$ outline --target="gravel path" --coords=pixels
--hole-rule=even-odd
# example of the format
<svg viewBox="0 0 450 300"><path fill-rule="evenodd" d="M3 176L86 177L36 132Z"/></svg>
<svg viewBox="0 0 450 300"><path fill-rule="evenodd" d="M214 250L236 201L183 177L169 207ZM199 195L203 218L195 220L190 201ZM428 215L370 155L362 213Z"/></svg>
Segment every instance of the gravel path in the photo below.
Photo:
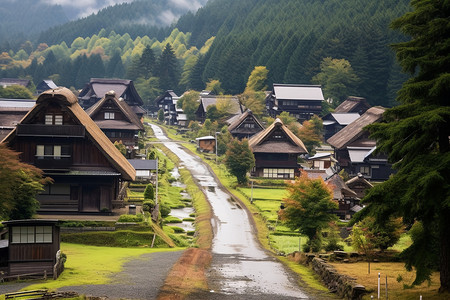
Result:
<svg viewBox="0 0 450 300"><path fill-rule="evenodd" d="M88 285L63 287L58 291L73 291L87 296L106 297L109 299L156 299L160 288L163 284L166 277L173 265L179 258L182 255L183 251L169 252L163 252L143 254L138 258L130 261L124 264L123 271L112 276L112 283L101 285Z"/></svg>

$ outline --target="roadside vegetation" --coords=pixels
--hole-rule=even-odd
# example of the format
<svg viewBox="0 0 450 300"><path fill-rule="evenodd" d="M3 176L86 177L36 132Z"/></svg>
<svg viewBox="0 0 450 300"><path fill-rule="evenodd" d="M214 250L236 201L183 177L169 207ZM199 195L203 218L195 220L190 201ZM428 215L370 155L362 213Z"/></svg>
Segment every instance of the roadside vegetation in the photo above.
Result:
<svg viewBox="0 0 450 300"><path fill-rule="evenodd" d="M175 140L184 141L183 146L200 156L214 171L223 185L249 209L253 217L258 233L258 237L263 246L277 254L279 259L295 272L301 275L302 279L311 287L317 289L324 288L316 274L309 268L291 261L283 256L296 251L302 252L308 241L307 237L289 229L279 218L279 212L288 194L286 189L287 183L283 180L270 180L258 178L252 178L247 185L238 185L236 178L230 174L223 163L223 156L219 156L217 165L215 154L203 153L198 152L195 144L188 142L189 137L184 137L176 132L176 128L158 124L159 126L163 126L168 137ZM362 299L370 299L370 295L377 295L377 276L378 272L388 276L388 290L390 298L407 299L416 299L421 295L427 299L446 299L446 295L438 294L439 282L439 272L434 272L429 283L424 283L418 286L410 286L415 276L415 271L408 272L401 261L400 252L410 246L412 241L408 232L403 232L396 243L382 252L373 249L375 262L370 263L371 267L371 275L368 274L368 265L363 254L357 261L345 263L336 259L332 264L342 274L346 274L357 279L358 283L365 285L370 293ZM342 239L337 231L346 231L349 226L347 222L338 221L332 229L327 229L322 233L324 245L335 244L339 246L336 250L342 250L348 252L356 252L351 242L351 237ZM325 254L325 250L320 251Z"/></svg>

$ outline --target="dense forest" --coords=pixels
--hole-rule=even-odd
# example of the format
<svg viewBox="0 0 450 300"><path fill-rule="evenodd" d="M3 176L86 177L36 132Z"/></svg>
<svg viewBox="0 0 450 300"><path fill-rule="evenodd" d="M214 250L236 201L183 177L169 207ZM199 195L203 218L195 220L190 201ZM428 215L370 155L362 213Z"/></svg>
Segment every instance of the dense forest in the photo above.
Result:
<svg viewBox="0 0 450 300"><path fill-rule="evenodd" d="M171 50L177 59L178 76L173 76L174 82L161 84L160 74L155 72L146 78L160 78L157 89L162 90L167 86L179 92L189 89L202 90L211 79L219 80L227 94L243 93L248 76L255 66L265 66L269 71L267 84L278 83L296 83L309 84L319 72L324 58L342 59L348 61L356 76L351 90L353 95L366 97L372 105L393 106L395 94L406 77L401 72L388 45L400 41L403 37L389 28L390 22L410 9L408 0L391 1L387 0L323 0L319 1L301 0L249 0L245 1L225 0L211 0L195 13L190 12L182 16L177 23L167 27L155 27L155 21L144 23L140 22L151 7L159 5L160 1L141 1L109 7L94 15L56 27L42 33L38 42L23 43L20 50L3 52L0 57L1 77L32 77L35 82L46 77L52 77L57 84L79 88L91 77L125 77L132 78L146 46L150 47L157 58L163 53L167 43L171 44ZM115 22L127 18L134 22ZM163 13L158 20L163 24Z"/></svg>
<svg viewBox="0 0 450 300"><path fill-rule="evenodd" d="M16 44L25 39L30 39L34 35L38 34L39 32L48 28L66 23L69 20L63 10L61 6L47 4L41 1L31 0L22 0L18 1L2 1L0 11L0 48L2 51L6 50L10 47L14 48Z"/></svg>

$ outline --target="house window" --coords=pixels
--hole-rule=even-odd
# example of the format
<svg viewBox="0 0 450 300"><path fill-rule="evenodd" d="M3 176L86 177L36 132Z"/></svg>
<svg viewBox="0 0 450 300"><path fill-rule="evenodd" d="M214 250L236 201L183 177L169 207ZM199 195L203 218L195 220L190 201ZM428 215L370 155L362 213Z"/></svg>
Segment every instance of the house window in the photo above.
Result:
<svg viewBox="0 0 450 300"><path fill-rule="evenodd" d="M360 169L360 173L364 175L370 175L370 167L368 166L361 166Z"/></svg>
<svg viewBox="0 0 450 300"><path fill-rule="evenodd" d="M52 226L17 226L12 228L12 241L11 239L12 244L17 244L40 243L52 243Z"/></svg>
<svg viewBox="0 0 450 300"><path fill-rule="evenodd" d="M48 125L63 125L63 117L62 115L46 114L45 117L45 124Z"/></svg>
<svg viewBox="0 0 450 300"><path fill-rule="evenodd" d="M105 112L104 115L104 119L106 120L111 119L115 119L115 113L113 112Z"/></svg>
<svg viewBox="0 0 450 300"><path fill-rule="evenodd" d="M70 157L70 146L68 145L37 145L36 151L36 155L37 159L42 159L49 158L58 159Z"/></svg>
<svg viewBox="0 0 450 300"><path fill-rule="evenodd" d="M66 195L64 196L70 195L71 188L69 184L50 184L44 186L44 190L39 194L43 195Z"/></svg>
<svg viewBox="0 0 450 300"><path fill-rule="evenodd" d="M294 178L294 169L283 169L269 168L265 168L263 171L263 177L266 178Z"/></svg>

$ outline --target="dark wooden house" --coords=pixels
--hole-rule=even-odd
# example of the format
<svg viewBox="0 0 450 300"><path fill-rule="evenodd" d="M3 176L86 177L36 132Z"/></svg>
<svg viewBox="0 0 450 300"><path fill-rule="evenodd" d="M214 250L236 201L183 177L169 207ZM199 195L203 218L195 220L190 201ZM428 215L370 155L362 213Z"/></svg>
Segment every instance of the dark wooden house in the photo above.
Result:
<svg viewBox="0 0 450 300"><path fill-rule="evenodd" d="M338 132L346 126L354 121L360 117L360 114L356 113L330 113L322 117L323 122L324 136L325 140L326 140Z"/></svg>
<svg viewBox="0 0 450 300"><path fill-rule="evenodd" d="M136 171L136 181L149 181L155 179L156 179L157 168L158 164L158 160L154 160L134 159L129 159L130 164L133 166Z"/></svg>
<svg viewBox="0 0 450 300"><path fill-rule="evenodd" d="M273 88L266 98L266 109L271 117L275 117L284 111L285 111L296 117L298 121L303 122L304 120L308 120L314 115L320 115L322 108L322 103L324 99L321 86L317 85L284 84L283 84L273 84Z"/></svg>
<svg viewBox="0 0 450 300"><path fill-rule="evenodd" d="M352 96L349 96L346 100L339 105L334 111L336 113L357 113L360 115L364 114L371 106L370 105L365 98Z"/></svg>
<svg viewBox="0 0 450 300"><path fill-rule="evenodd" d="M107 212L112 210L114 201L120 201L119 192L123 181L133 181L135 177L135 170L82 108L78 103L76 96L66 88L59 88L54 90L48 90L39 96L34 107L27 114L17 126L2 142L7 144L10 148L21 153L20 157L22 161L36 166L44 171L44 175L53 178L54 183L45 186L45 190L38 195L37 199L40 203L40 212Z"/></svg>
<svg viewBox="0 0 450 300"><path fill-rule="evenodd" d="M300 175L300 165L298 161L299 156L308 153L302 141L296 136L283 124L281 120L277 118L274 123L264 130L249 139L249 145L255 157L255 166L251 173L251 176L269 178L279 178L292 179Z"/></svg>
<svg viewBox="0 0 450 300"><path fill-rule="evenodd" d="M356 192L357 196L358 197L362 199L365 195L367 190L368 190L374 186L371 183L365 179L363 175L359 173L354 177L345 182L347 186L351 189Z"/></svg>
<svg viewBox="0 0 450 300"><path fill-rule="evenodd" d="M333 195L333 201L338 204L338 208L333 211L341 220L348 220L358 211L362 209L362 207L360 204L360 199L355 191L353 191L333 169L331 168L325 170L323 169L305 169L301 172L305 172L309 178L314 179L322 178L324 181L332 191Z"/></svg>
<svg viewBox="0 0 450 300"><path fill-rule="evenodd" d="M156 104L158 109L163 109L164 113L164 122L169 125L178 125L177 117L177 113L179 110L177 107L177 102L179 98L173 90L167 90L164 94L159 96L155 101Z"/></svg>
<svg viewBox="0 0 450 300"><path fill-rule="evenodd" d="M107 92L114 91L118 98L122 98L140 118L147 112L142 107L144 103L135 88L132 80L118 79L92 78L88 84L83 88L78 97L80 105L85 109L86 109L93 105L104 97Z"/></svg>
<svg viewBox="0 0 450 300"><path fill-rule="evenodd" d="M45 274L56 278L62 270L60 258L60 231L57 220L32 219L34 220L15 220L2 222L7 228L9 237L6 244L7 252L7 276L30 274L37 274L41 275Z"/></svg>
<svg viewBox="0 0 450 300"><path fill-rule="evenodd" d="M363 114L362 116L351 123L331 137L326 141L335 149L335 157L338 161L340 168L345 170L351 177L355 176L359 173L363 174L367 179L383 181L387 179L392 172L390 164L388 164L386 156L381 154L374 155L373 152L376 146L376 141L369 137L369 132L363 128L370 124L381 121L385 109L381 107L372 107Z"/></svg>
<svg viewBox="0 0 450 300"><path fill-rule="evenodd" d="M238 138L238 139L249 138L254 135L263 130L264 130L264 127L259 121L253 114L251 110L246 110L242 115L238 115L228 120L228 130L232 136Z"/></svg>
<svg viewBox="0 0 450 300"><path fill-rule="evenodd" d="M53 89L57 88L57 85L50 79L45 79L47 80L42 80L36 87L36 94L38 95L49 89Z"/></svg>
<svg viewBox="0 0 450 300"><path fill-rule="evenodd" d="M129 105L123 100L118 99L114 91L111 91L106 93L104 97L85 111L97 125L106 135L112 142L122 142L125 146L127 150L127 158L134 158L138 148L139 133L145 131L144 126L140 119L133 111Z"/></svg>

